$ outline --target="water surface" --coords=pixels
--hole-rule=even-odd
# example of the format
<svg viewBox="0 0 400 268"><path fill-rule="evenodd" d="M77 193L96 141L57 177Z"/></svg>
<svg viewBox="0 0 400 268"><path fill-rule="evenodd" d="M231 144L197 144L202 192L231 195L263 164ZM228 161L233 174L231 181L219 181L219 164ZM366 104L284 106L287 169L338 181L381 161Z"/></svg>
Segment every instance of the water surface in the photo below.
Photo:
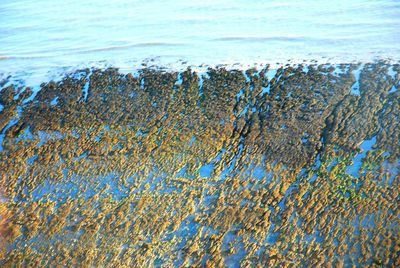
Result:
<svg viewBox="0 0 400 268"><path fill-rule="evenodd" d="M224 63L233 64L238 63L242 64L263 62L274 63L296 62L316 60L326 62L370 61L377 58L390 58L398 60L400 53L400 15L400 2L387 0L377 1L358 0L352 1L341 0L331 1L246 1L242 0L196 1L164 1L118 0L114 1L76 0L55 1L49 0L2 0L0 4L0 73L16 73L23 79L37 77L62 68L91 65L112 65L130 70L147 59L154 59L153 64L177 67L186 62L190 65L208 64L213 65Z"/></svg>

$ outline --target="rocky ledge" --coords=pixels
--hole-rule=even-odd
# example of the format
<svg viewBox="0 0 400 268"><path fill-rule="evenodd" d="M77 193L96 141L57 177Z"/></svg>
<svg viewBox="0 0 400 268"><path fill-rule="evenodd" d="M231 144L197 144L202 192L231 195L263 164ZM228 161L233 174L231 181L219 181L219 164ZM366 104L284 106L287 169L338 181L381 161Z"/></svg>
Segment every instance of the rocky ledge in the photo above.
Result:
<svg viewBox="0 0 400 268"><path fill-rule="evenodd" d="M61 81L43 83L38 91L4 83L0 95L0 182L2 194L0 212L1 251L0 263L5 266L76 266L81 267L186 266L318 266L400 266L399 184L400 128L400 65L382 62L366 64L316 65L284 66L276 70L228 70L224 68L211 68L200 74L188 69L181 72L164 71L144 68L137 74L122 74L116 69L85 69L66 76Z"/></svg>

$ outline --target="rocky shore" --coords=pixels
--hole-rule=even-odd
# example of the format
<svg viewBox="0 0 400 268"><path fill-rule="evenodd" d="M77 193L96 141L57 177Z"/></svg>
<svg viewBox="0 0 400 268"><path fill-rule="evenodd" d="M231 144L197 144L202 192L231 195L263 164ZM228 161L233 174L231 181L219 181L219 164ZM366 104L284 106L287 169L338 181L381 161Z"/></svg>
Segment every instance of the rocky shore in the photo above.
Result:
<svg viewBox="0 0 400 268"><path fill-rule="evenodd" d="M1 208L8 216L0 228L6 245L2 247L0 265L12 267L28 266L129 267L158 266L227 266L232 267L311 266L322 267L375 266L400 267L400 175L400 65L383 62L366 64L316 65L283 66L276 70L265 69L232 70L212 67L200 75L190 69L180 72L165 71L144 68L136 75L119 73L117 69L83 69L66 76L60 82L44 82L37 93L26 87L4 86L0 92L0 183L4 196Z"/></svg>

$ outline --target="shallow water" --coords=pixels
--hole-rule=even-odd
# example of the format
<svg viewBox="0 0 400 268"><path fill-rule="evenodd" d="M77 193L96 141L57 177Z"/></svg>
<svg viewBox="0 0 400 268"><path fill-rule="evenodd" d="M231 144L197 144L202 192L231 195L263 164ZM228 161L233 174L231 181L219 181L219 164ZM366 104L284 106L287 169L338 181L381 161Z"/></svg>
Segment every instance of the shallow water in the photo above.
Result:
<svg viewBox="0 0 400 268"><path fill-rule="evenodd" d="M67 266L139 266L147 265L186 266L274 266L291 263L295 266L369 266L376 264L399 267L396 249L399 239L399 151L398 106L399 70L400 40L400 3L396 1L246 1L242 0L224 1L100 1L0 0L0 169L6 173L0 177L0 266L50 266L55 263ZM146 68L133 76L123 75L128 71L138 71L144 65L179 70L191 65L202 74L150 72ZM325 65L278 69L277 65L303 63L330 63ZM205 73L206 67L220 64L241 68L243 72L215 69ZM273 65L266 73L249 70L249 66L267 64ZM78 68L110 66L118 67L123 71L90 69L73 72ZM56 84L43 82L64 77L65 72L72 72L72 78ZM15 82L34 88L6 87ZM359 65L349 64L330 66L342 62L363 62ZM375 64L366 63L378 59L392 60Z"/></svg>
<svg viewBox="0 0 400 268"><path fill-rule="evenodd" d="M319 255L318 266L369 266L380 264L389 267L400 267L396 246L399 239L399 156L399 128L395 127L400 117L398 91L400 65L381 62L374 64L350 64L333 67L328 65L290 67L269 71L211 69L205 74L167 72L144 69L136 76L119 73L114 69L78 71L58 83L42 83L35 94L29 88L6 87L0 94L3 109L0 119L0 169L6 172L0 179L4 198L0 195L0 243L8 241L0 250L0 266L29 266L61 264L72 266L142 266L147 263L151 266L257 266L274 267L288 262L297 267L311 266Z"/></svg>
<svg viewBox="0 0 400 268"><path fill-rule="evenodd" d="M36 79L35 83L57 71L62 71L72 67L92 65L102 66L110 64L125 69L134 69L146 59L154 59L153 64L177 67L184 65L217 64L241 64L266 62L271 63L285 63L289 60L296 62L316 60L326 62L370 61L377 58L390 58L398 61L400 53L400 15L400 3L396 1L339 0L335 1L246 1L242 0L196 1L145 1L137 0L133 1L121 0L112 1L76 0L54 1L48 0L1 0L0 5L0 73L13 74L22 80Z"/></svg>

